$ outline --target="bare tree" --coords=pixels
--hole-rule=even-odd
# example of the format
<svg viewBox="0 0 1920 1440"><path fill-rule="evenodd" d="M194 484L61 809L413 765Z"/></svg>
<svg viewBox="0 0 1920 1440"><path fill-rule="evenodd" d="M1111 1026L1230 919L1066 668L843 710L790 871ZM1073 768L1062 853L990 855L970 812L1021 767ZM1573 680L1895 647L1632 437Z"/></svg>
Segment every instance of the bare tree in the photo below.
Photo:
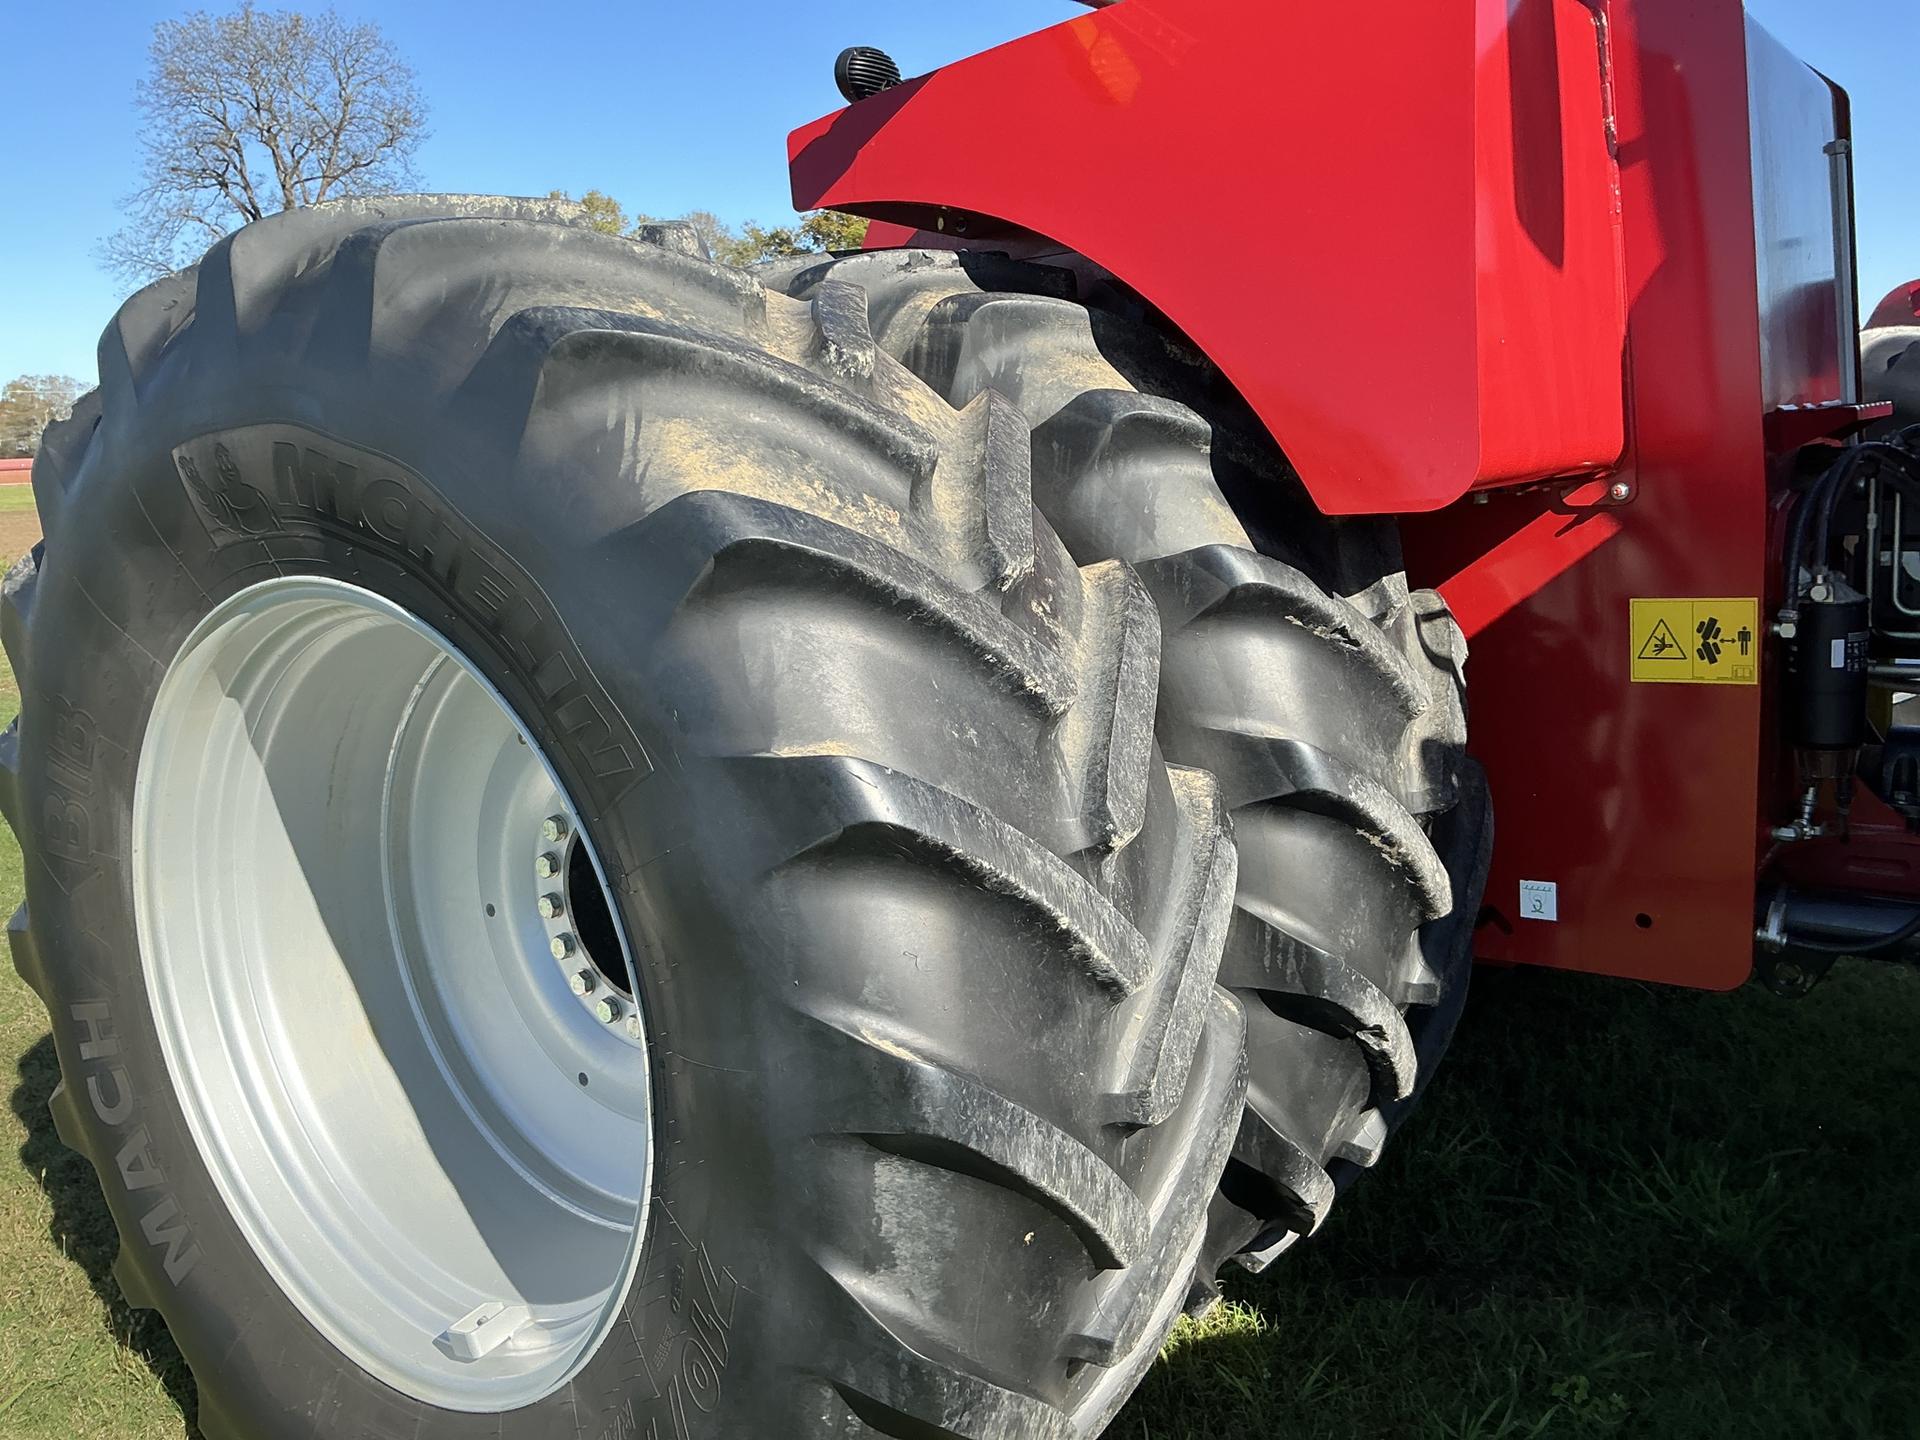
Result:
<svg viewBox="0 0 1920 1440"><path fill-rule="evenodd" d="M148 73L137 100L144 119L142 186L125 200L130 223L102 245L105 263L130 279L145 280L185 265L207 244L250 220L332 198L393 192L413 185L412 157L426 134L424 109L412 71L374 23L348 23L333 12L262 11L246 0L238 10L217 16L201 11L155 25Z"/></svg>

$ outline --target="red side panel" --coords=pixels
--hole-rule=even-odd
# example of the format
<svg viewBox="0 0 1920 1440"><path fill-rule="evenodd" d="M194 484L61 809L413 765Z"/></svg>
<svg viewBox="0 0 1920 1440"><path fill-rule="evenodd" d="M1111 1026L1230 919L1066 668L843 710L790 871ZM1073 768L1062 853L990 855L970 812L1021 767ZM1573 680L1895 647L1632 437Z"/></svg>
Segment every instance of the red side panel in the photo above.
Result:
<svg viewBox="0 0 1920 1440"><path fill-rule="evenodd" d="M1738 0L1610 3L1629 306L1630 452L1618 475L1566 495L1500 496L1407 525L1411 560L1449 597L1470 637L1473 746L1489 765L1500 833L1477 948L1481 956L1713 988L1737 986L1751 970L1763 734L1773 655L1761 649L1760 686L1632 683L1629 620L1632 598L1768 596L1768 494L1744 19ZM1529 919L1521 902L1525 880L1557 886L1557 920ZM1628 486L1626 504L1610 503L1609 483ZM1824 193L1815 218L1830 218Z"/></svg>
<svg viewBox="0 0 1920 1440"><path fill-rule="evenodd" d="M1622 309L1615 165L1610 151L1598 22L1582 0L1394 0L1364 8L1251 0L1129 0L956 63L796 131L790 142L796 205L836 207L989 245L995 228L1017 227L1089 257L1155 303L1223 368L1269 425L1329 513L1426 511L1470 490L1604 468L1623 450Z"/></svg>
<svg viewBox="0 0 1920 1440"><path fill-rule="evenodd" d="M1598 471L1621 454L1624 306L1617 162L1612 152L1610 62L1603 23L1579 0L1528 0L1517 5L1481 5L1481 44L1476 69L1476 332L1482 424L1479 483Z"/></svg>

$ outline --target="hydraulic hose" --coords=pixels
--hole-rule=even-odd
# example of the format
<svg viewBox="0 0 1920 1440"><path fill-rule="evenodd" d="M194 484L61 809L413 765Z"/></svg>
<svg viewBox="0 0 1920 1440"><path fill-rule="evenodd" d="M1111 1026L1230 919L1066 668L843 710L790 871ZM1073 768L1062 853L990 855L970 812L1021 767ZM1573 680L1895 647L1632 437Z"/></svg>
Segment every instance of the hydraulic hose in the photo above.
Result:
<svg viewBox="0 0 1920 1440"><path fill-rule="evenodd" d="M1904 481L1920 494L1920 458L1908 447L1920 439L1920 425L1906 427L1890 440L1869 441L1850 447L1819 478L1793 509L1784 556L1785 571L1783 592L1789 605L1797 604L1801 590L1801 571L1806 568L1808 527L1813 532L1812 559L1816 566L1825 563L1830 551L1832 517L1859 466L1870 460L1897 482Z"/></svg>

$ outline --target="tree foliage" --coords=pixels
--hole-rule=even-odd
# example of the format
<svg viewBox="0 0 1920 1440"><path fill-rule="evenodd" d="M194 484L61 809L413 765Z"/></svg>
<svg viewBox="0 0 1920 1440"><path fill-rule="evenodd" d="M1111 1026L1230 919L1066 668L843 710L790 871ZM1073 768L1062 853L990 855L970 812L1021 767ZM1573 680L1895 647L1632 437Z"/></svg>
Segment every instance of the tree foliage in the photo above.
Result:
<svg viewBox="0 0 1920 1440"><path fill-rule="evenodd" d="M53 420L65 418L71 411L73 404L88 387L73 377L53 374L30 374L17 377L0 389L0 457L30 456L37 453L42 431Z"/></svg>
<svg viewBox="0 0 1920 1440"><path fill-rule="evenodd" d="M203 247L246 222L281 211L346 196L392 193L414 184L412 159L427 130L413 71L372 22L349 23L335 13L261 10L245 0L236 11L215 15L200 11L156 24L137 104L143 119L141 186L124 200L130 223L103 244L103 258L130 279L147 280L189 262Z"/></svg>
<svg viewBox="0 0 1920 1440"><path fill-rule="evenodd" d="M869 223L862 218L831 210L818 210L799 217L795 223L765 228L751 219L737 232L720 225L718 243L710 242L715 258L731 264L746 265L789 256L859 248Z"/></svg>
<svg viewBox="0 0 1920 1440"><path fill-rule="evenodd" d="M638 222L631 222L624 209L613 197L597 189L589 189L576 201L585 213L587 226L599 232L618 235L631 233ZM548 200L572 201L572 197L562 190L549 191Z"/></svg>
<svg viewBox="0 0 1920 1440"><path fill-rule="evenodd" d="M800 225L801 250L806 251L847 251L861 249L870 223L868 219L834 210L817 210L804 215Z"/></svg>
<svg viewBox="0 0 1920 1440"><path fill-rule="evenodd" d="M739 267L788 256L859 248L868 226L866 219L831 210L811 211L787 225L765 227L752 220L735 229L709 210L695 210L677 218L691 224L716 260ZM619 202L602 190L589 189L577 201L585 210L589 227L607 234L633 234L643 225L665 217L634 216L631 220ZM571 200L565 191L553 190L549 199Z"/></svg>

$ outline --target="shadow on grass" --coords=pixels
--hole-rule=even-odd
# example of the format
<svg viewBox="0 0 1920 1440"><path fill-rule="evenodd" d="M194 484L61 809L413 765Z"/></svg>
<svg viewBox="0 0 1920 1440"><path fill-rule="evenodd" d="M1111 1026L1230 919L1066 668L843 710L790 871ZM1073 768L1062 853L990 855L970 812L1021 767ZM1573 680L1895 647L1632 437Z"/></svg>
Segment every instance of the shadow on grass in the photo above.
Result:
<svg viewBox="0 0 1920 1440"><path fill-rule="evenodd" d="M157 1313L129 1307L111 1271L119 1246L117 1232L94 1170L85 1158L66 1147L57 1134L48 1104L61 1075L51 1036L44 1036L22 1054L17 1067L19 1082L11 1097L11 1107L28 1134L19 1154L24 1167L39 1180L52 1205L50 1239L59 1252L84 1271L100 1304L102 1324L120 1346L136 1355L149 1367L183 1415L191 1440L199 1440L196 1392L189 1369Z"/></svg>

